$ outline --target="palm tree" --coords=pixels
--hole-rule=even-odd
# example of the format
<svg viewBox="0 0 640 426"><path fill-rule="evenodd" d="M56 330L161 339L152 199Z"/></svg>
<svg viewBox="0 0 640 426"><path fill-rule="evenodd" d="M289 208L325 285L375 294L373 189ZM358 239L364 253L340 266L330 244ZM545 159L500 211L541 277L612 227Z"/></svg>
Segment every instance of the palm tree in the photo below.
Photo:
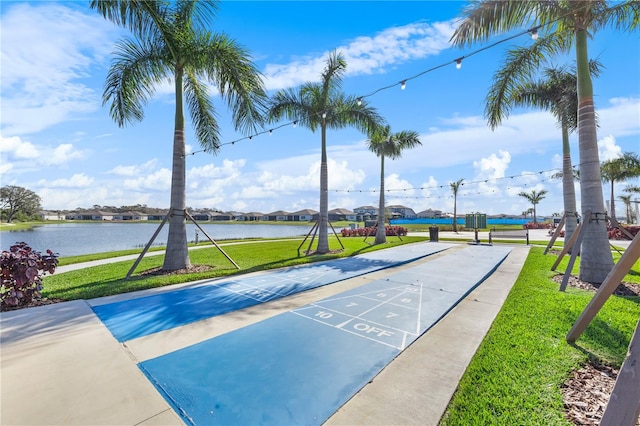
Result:
<svg viewBox="0 0 640 426"><path fill-rule="evenodd" d="M632 194L627 194L629 195L621 195L617 198L624 202L626 213L626 223L629 224L633 223L631 206L631 202Z"/></svg>
<svg viewBox="0 0 640 426"><path fill-rule="evenodd" d="M185 97L198 141L206 152L215 153L220 147L219 129L216 119L216 112L206 83L213 83L232 112L235 129L247 132L255 131L262 122L266 96L261 77L245 49L224 34L212 34L206 29L214 14L217 2L189 0L170 2L115 0L93 0L90 5L107 19L132 31L135 37L123 39L117 43L115 56L107 76L103 98L103 104L110 104L110 116L121 127L144 118L143 107L154 94L156 87L171 78L175 87L175 125L173 139L173 157L169 228L166 253L162 269L171 271L190 267L186 230L186 184L184 103Z"/></svg>
<svg viewBox="0 0 640 426"><path fill-rule="evenodd" d="M379 157L381 162L380 181L380 188L378 216L378 224L374 244L379 244L386 243L385 217L384 174L384 165L385 157L392 159L397 159L401 157L402 153L405 149L413 148L421 144L418 133L414 131L403 131L392 134L389 125L374 130L367 141L368 148Z"/></svg>
<svg viewBox="0 0 640 426"><path fill-rule="evenodd" d="M454 182L450 182L450 186L452 190L454 197L453 222L453 231L457 233L457 196L459 187L461 186L464 180L465 179L459 179L458 181Z"/></svg>
<svg viewBox="0 0 640 426"><path fill-rule="evenodd" d="M545 68L542 72L544 79L536 81L531 75L534 70L526 68L532 62L529 55L535 55L540 50L538 44L543 44L546 40L539 40L528 48L517 48L509 51L503 68L496 72L493 83L486 100L485 114L492 129L498 126L508 115L511 108L515 106L530 106L550 111L555 117L561 129L562 135L563 165L562 173L556 174L562 176L563 188L563 200L565 216L565 243L570 239L577 226L577 212L574 179L570 149L569 134L577 129L577 80L575 67L555 67ZM590 62L590 72L595 76L599 75L601 64L595 60ZM523 68L516 71L515 65Z"/></svg>
<svg viewBox="0 0 640 426"><path fill-rule="evenodd" d="M623 181L640 176L640 158L637 154L630 152L626 152L620 157L606 161L601 164L601 172L603 182L610 182L610 217L615 220L616 216L615 210L614 183Z"/></svg>
<svg viewBox="0 0 640 426"><path fill-rule="evenodd" d="M307 82L297 89L279 90L270 101L268 112L268 120L272 122L285 118L292 120L298 124L307 127L314 133L320 127L321 135L320 204L319 202L318 241L316 253L320 254L329 253L328 236L328 182L326 136L326 129L339 129L349 126L353 126L365 133L370 134L384 122L375 109L369 106L367 102L354 96L347 96L340 91L343 76L347 65L342 55L334 51L329 55L320 82Z"/></svg>
<svg viewBox="0 0 640 426"><path fill-rule="evenodd" d="M537 191L535 189L528 193L526 192L521 192L517 195L527 199L533 206L533 223L535 224L537 221L536 210L536 206L540 201L544 199L548 191L544 189Z"/></svg>
<svg viewBox="0 0 640 426"><path fill-rule="evenodd" d="M482 0L472 2L463 10L463 18L451 39L454 45L461 46L488 39L491 35L505 33L531 23L538 23L535 29L548 28L551 33L545 38L548 42L541 45L541 55L530 58L536 65L557 53L568 52L570 47L575 47L577 67L578 111L578 126L581 184L581 207L583 214L604 212L604 200L602 191L597 144L596 122L591 75L588 71L589 63L587 39L598 30L610 25L620 28L636 29L640 23L640 2L629 0L611 7L606 0L558 0L522 1ZM581 251L580 280L601 284L613 266L613 260L608 241L605 222L595 220L585 227Z"/></svg>

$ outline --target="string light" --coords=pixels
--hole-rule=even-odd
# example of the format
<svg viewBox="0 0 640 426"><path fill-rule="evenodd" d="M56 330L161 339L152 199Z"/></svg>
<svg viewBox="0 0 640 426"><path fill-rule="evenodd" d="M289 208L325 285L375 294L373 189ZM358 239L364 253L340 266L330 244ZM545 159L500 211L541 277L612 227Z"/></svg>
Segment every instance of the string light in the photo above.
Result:
<svg viewBox="0 0 640 426"><path fill-rule="evenodd" d="M523 174L500 177L475 181L465 180L461 185L481 184L484 183L495 182L506 179L523 178L549 173L557 172L562 169L557 168L555 169L545 170L536 172L524 173ZM449 186L445 185L440 185L438 186L412 187L408 188L390 189L384 190L387 192L414 190L442 189ZM367 190L365 189L351 191L368 192L374 193L378 190L372 189ZM554 179L547 177L549 178L540 180L539 183ZM336 192L345 192L345 190L338 190L330 190ZM525 183L522 185L525 186L529 184Z"/></svg>
<svg viewBox="0 0 640 426"><path fill-rule="evenodd" d="M478 49L454 60L457 69L461 68L463 59L479 53L516 38L524 34L529 34L535 41L538 37L538 30L542 26L537 26L510 36ZM444 67L452 62L446 62L423 71L413 76L400 81L401 89L405 91L407 81L417 78L428 73ZM364 98L372 96L383 90L389 89L399 83L395 83L377 89L367 95L359 96L357 99L358 106L361 106ZM235 143L246 139L251 140L253 136L257 136L261 134L267 133L267 131L263 131L250 136L237 139L229 142L223 143L215 148L219 148L224 145L234 145ZM275 130L290 125L297 126L298 120L281 125L268 131L270 135ZM544 25L550 25L564 18L559 16L559 18ZM207 152L206 148L186 155L193 155L200 152ZM321 118L326 119L327 114L324 111Z"/></svg>
<svg viewBox="0 0 640 426"><path fill-rule="evenodd" d="M273 133L273 129L270 129L269 132L270 137Z"/></svg>
<svg viewBox="0 0 640 426"><path fill-rule="evenodd" d="M293 128L296 128L297 126L297 121L298 120L294 121L292 125L293 125Z"/></svg>

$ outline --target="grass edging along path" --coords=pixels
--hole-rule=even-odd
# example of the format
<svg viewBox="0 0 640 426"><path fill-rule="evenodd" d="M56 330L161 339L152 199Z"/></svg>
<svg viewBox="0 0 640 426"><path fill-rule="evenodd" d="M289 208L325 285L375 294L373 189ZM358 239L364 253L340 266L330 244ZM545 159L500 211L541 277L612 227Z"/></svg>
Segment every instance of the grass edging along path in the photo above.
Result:
<svg viewBox="0 0 640 426"><path fill-rule="evenodd" d="M595 293L568 287L566 292L559 292L559 285L550 278L556 274L549 270L557 256L543 254L543 248L533 247L517 280L493 324L465 372L442 420L440 425L566 425L571 424L563 415L564 408L561 387L573 371L586 363L590 359L619 368L626 354L629 343L640 315L640 297L611 296L574 346L566 342L566 335ZM634 281L640 274L640 262L636 262L630 274L624 277ZM566 260L562 261L559 271L566 269Z"/></svg>
<svg viewBox="0 0 640 426"><path fill-rule="evenodd" d="M290 266L351 256L405 244L426 241L427 237L407 236L400 241L398 237L387 237L387 244L373 246L373 237L364 242L362 238L340 238L345 249L339 252L330 254L305 256L303 251L309 246L307 241L302 247L300 256L297 250L301 243L301 239L265 241L259 240L245 241L241 244L227 244L221 245L223 249L242 269L236 269L215 246L190 251L191 264L208 266L208 269L200 272L164 275L143 275L142 273L162 266L164 255L152 256L143 258L130 279L125 281L124 278L135 261L129 260L45 276L42 294L46 298L71 300L78 299L89 299L181 283ZM333 236L330 240L330 246L332 250L340 247L338 241Z"/></svg>

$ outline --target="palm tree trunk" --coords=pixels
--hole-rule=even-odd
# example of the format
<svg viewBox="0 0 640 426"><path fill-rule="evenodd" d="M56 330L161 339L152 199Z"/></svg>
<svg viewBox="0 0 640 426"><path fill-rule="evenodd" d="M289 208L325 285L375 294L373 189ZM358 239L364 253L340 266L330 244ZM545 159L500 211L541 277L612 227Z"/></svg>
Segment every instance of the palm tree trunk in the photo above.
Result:
<svg viewBox="0 0 640 426"><path fill-rule="evenodd" d="M380 187L379 203L378 218L378 222L374 244L379 244L386 243L385 216L385 209L384 186L384 154L380 154L381 162Z"/></svg>
<svg viewBox="0 0 640 426"><path fill-rule="evenodd" d="M614 189L614 179L611 180L610 202L610 213L609 215L612 219L616 220L615 206Z"/></svg>
<svg viewBox="0 0 640 426"><path fill-rule="evenodd" d="M328 238L328 176L327 163L326 140L326 123L324 118L323 120L321 130L321 158L320 181L320 194L319 217L318 227L319 229L317 253L320 254L324 254L329 252Z"/></svg>
<svg viewBox="0 0 640 426"><path fill-rule="evenodd" d="M534 204L533 202L533 220L534 226L537 222L536 207L536 206L535 202Z"/></svg>
<svg viewBox="0 0 640 426"><path fill-rule="evenodd" d="M563 196L565 220L565 231L564 244L568 242L577 227L576 204L575 186L574 181L570 150L569 135L566 116L562 117L562 133L563 155Z"/></svg>
<svg viewBox="0 0 640 426"><path fill-rule="evenodd" d="M453 232L457 233L457 190L455 190L454 193L454 203L453 216Z"/></svg>
<svg viewBox="0 0 640 426"><path fill-rule="evenodd" d="M602 283L613 266L613 258L610 250L604 215L604 203L598 151L595 114L593 99L593 89L589 69L587 46L587 29L578 27L576 31L576 45L578 92L578 120L580 171L581 203L582 214L585 221L588 213L594 214L590 223L585 223L583 230L584 234L580 253L581 257L579 279L593 283Z"/></svg>
<svg viewBox="0 0 640 426"><path fill-rule="evenodd" d="M184 121L182 87L182 71L176 71L175 79L176 99L175 132L174 132L171 195L170 203L172 212L169 222L169 228L166 252L162 269L170 271L191 267L188 250L185 213L186 205L186 177L185 172L186 166L185 151Z"/></svg>

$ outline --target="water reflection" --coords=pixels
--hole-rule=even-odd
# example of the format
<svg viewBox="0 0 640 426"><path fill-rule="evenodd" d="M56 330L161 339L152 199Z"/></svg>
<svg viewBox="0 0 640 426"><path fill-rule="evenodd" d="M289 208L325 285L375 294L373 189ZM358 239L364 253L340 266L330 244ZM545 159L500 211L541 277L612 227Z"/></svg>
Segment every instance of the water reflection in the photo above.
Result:
<svg viewBox="0 0 640 426"><path fill-rule="evenodd" d="M49 249L57 253L61 256L69 256L141 248L146 245L158 228L159 223L76 223L48 224L36 227L28 231L16 231L0 232L0 248L7 251L10 246L20 241L24 241L34 249L43 252ZM221 224L199 223L206 233L217 241L228 239L247 238L273 238L297 236L304 236L311 230L312 224L306 223L297 225ZM167 223L154 241L154 245L162 245L166 244L168 229ZM189 222L187 226L187 236L189 241L195 242L197 227ZM207 239L200 231L197 239L202 242Z"/></svg>

